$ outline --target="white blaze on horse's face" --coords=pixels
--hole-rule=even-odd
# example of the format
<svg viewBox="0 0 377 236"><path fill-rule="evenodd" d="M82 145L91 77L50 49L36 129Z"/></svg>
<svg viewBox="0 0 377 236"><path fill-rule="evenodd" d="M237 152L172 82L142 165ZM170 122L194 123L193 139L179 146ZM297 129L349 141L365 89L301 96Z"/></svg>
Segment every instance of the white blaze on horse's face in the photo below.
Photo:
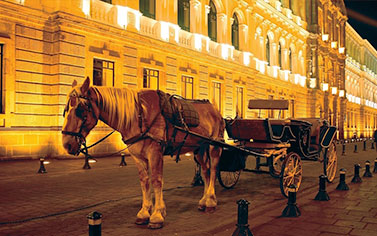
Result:
<svg viewBox="0 0 377 236"><path fill-rule="evenodd" d="M67 104L64 111L64 123L62 129L62 140L63 146L69 154L78 155L80 151L81 144L85 142L85 138L88 134L91 129L97 124L97 116L94 111L93 105L88 97L89 79L87 78L82 86L78 86L76 81L73 82L72 87L73 87L67 98Z"/></svg>

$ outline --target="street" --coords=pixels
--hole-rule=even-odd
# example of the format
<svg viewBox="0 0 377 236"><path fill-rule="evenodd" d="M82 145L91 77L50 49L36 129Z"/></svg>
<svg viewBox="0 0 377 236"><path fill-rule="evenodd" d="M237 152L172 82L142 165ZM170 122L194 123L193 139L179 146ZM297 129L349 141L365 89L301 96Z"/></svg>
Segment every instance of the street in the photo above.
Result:
<svg viewBox="0 0 377 236"><path fill-rule="evenodd" d="M50 160L51 164L45 165L48 173L38 175L39 161L35 160L0 162L0 213L0 235L88 235L87 214L93 211L98 211L103 214L102 223L102 235L231 235L229 228L235 228L237 217L237 206L236 201L242 198L250 201L249 214L263 214L269 211L282 211L286 205L287 200L280 192L278 179L273 178L268 174L259 174L242 171L240 179L234 189L226 190L216 183L216 191L218 206L214 213L204 213L197 210L197 204L203 193L203 187L192 187L191 182L194 176L195 164L191 157L182 156L181 161L175 164L175 158L165 157L164 170L164 198L167 208L167 215L163 229L151 231L145 226L138 226L134 224L138 210L141 205L141 191L136 167L130 157L126 156L127 166L119 168L120 156L115 157L99 158L97 163L91 163L91 170L83 170L84 159L66 160ZM342 146L337 144L338 162L338 169L346 168L348 177L353 175L354 164L359 163L364 167L365 161L370 160L372 169L377 150L372 150L370 140L367 144L367 151L363 151L363 142L346 144L346 156L342 156ZM322 172L323 166L320 162L303 161L303 180L297 196L298 202L300 198L312 199L318 191L318 177ZM247 162L247 166L252 166L256 159L250 155ZM249 223L251 228L264 222L256 222L249 218ZM333 184L328 185L334 188L339 182L338 172ZM353 153L355 143L358 147L358 153ZM268 215L265 219L279 216ZM365 173L362 168L360 174Z"/></svg>

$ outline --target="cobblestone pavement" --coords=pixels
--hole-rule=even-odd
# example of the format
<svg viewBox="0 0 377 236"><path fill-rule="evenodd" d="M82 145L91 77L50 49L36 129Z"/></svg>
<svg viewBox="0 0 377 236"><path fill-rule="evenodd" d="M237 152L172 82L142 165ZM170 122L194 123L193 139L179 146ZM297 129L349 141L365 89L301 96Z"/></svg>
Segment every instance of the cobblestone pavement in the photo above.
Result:
<svg viewBox="0 0 377 236"><path fill-rule="evenodd" d="M341 156L341 146L338 145L339 168L344 167L348 169L346 181L350 188L349 192L335 190L339 180L338 175L334 182L326 186L331 201L320 202L313 200L318 191L318 177L322 172L322 165L317 162L304 161L304 175L302 185L297 196L297 203L302 215L297 218L285 218L279 217L288 201L280 194L278 180L266 174L242 173L240 180L234 189L227 190L216 184L218 204L216 211L210 214L197 211L196 207L203 191L202 187L194 187L190 185L194 172L194 163L191 157L182 157L182 161L177 164L169 157L165 157L164 178L164 197L167 207L167 216L163 228L159 230L150 230L143 226L138 226L134 224L136 214L141 204L141 193L136 169L131 159L126 156L127 166L119 167L120 157L99 158L97 163L91 164L92 170L82 170L83 159L61 160L53 159L46 167L48 174L38 174L39 160L11 161L0 162L0 235L10 235L15 236L28 235L88 235L88 223L85 215L95 210L103 213L102 226L102 235L201 235L230 236L236 228L237 212L236 200L243 198L249 201L249 220L250 228L254 236L269 235L377 235L377 173L371 178L362 178L363 182L359 184L350 184L353 173L353 164L360 163L363 167L365 160L370 160L372 172L377 152L370 149L370 142L367 151L362 150L362 143L357 143L359 152L354 154L353 143L347 145L347 156ZM248 165L253 162L255 158L249 158ZM364 168L359 173L364 174Z"/></svg>

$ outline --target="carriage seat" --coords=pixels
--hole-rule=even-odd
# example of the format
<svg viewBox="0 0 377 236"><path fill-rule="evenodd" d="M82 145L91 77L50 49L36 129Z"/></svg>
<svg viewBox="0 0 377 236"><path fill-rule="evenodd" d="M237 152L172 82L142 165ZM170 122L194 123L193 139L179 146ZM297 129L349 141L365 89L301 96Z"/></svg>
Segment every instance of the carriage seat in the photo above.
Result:
<svg viewBox="0 0 377 236"><path fill-rule="evenodd" d="M320 149L319 148L320 136L320 129L322 125L323 121L319 118L299 118L300 120L304 120L309 122L312 124L310 132L310 148L316 150Z"/></svg>

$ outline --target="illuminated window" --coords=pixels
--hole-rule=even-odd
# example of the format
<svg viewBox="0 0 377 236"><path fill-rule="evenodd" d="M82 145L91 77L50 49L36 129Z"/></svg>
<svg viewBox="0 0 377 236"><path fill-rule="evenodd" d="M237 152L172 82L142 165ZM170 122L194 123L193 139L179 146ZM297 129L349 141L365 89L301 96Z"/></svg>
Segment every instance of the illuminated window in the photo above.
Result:
<svg viewBox="0 0 377 236"><path fill-rule="evenodd" d="M178 0L178 24L183 30L190 31L190 1L188 0Z"/></svg>
<svg viewBox="0 0 377 236"><path fill-rule="evenodd" d="M266 60L268 64L269 66L270 64L270 41L268 35L266 38Z"/></svg>
<svg viewBox="0 0 377 236"><path fill-rule="evenodd" d="M220 112L221 112L221 83L216 82L212 82L213 97L212 102L213 100L213 104L215 104Z"/></svg>
<svg viewBox="0 0 377 236"><path fill-rule="evenodd" d="M0 113L4 113L4 98L3 89L4 91L3 84L4 84L3 79L3 51L4 45L2 44L0 44Z"/></svg>
<svg viewBox="0 0 377 236"><path fill-rule="evenodd" d="M278 48L278 64L281 69L282 66L282 54L281 47L281 43L279 43Z"/></svg>
<svg viewBox="0 0 377 236"><path fill-rule="evenodd" d="M112 4L112 0L100 0L107 3Z"/></svg>
<svg viewBox="0 0 377 236"><path fill-rule="evenodd" d="M114 62L106 61L98 59L94 59L93 68L93 85L100 86L114 86Z"/></svg>
<svg viewBox="0 0 377 236"><path fill-rule="evenodd" d="M208 36L211 40L216 42L217 40L217 13L216 8L213 2L211 0L210 3L210 10L208 14Z"/></svg>
<svg viewBox="0 0 377 236"><path fill-rule="evenodd" d="M143 88L158 89L159 89L159 71L157 70L150 69L144 68L143 71Z"/></svg>
<svg viewBox="0 0 377 236"><path fill-rule="evenodd" d="M141 13L145 16L150 18L155 19L155 0L139 0L139 9Z"/></svg>
<svg viewBox="0 0 377 236"><path fill-rule="evenodd" d="M243 118L244 116L244 106L243 101L244 103L243 99L244 95L243 88L241 87L237 87L237 92L236 90L237 95L236 104L236 110L238 114L238 117Z"/></svg>
<svg viewBox="0 0 377 236"><path fill-rule="evenodd" d="M232 44L235 48L235 49L239 50L239 24L238 19L236 14L234 14L233 17L234 20L232 26Z"/></svg>
<svg viewBox="0 0 377 236"><path fill-rule="evenodd" d="M193 77L183 76L182 77L182 97L189 99L193 99Z"/></svg>

